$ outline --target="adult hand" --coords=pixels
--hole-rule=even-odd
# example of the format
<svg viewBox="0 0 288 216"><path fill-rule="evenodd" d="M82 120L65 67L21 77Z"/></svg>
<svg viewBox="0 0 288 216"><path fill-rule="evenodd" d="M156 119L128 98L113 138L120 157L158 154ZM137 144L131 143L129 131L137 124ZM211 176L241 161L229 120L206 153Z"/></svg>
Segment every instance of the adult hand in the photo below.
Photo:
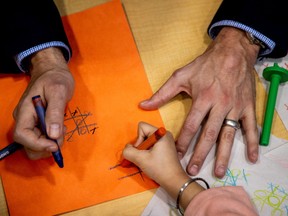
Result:
<svg viewBox="0 0 288 216"><path fill-rule="evenodd" d="M46 115L45 119L48 137L57 140L60 147L63 143L65 129L64 124L64 115L66 104L72 97L74 89L74 79L68 68L67 64L60 49L56 48L48 48L36 53L31 59L30 73L31 79L17 106L14 110L13 115L16 123L13 137L15 141L23 145L29 158L34 160L51 156L51 152L57 151L58 147L53 141L45 138L37 126L38 118L31 98L36 95L40 95L46 108Z"/></svg>
<svg viewBox="0 0 288 216"><path fill-rule="evenodd" d="M231 119L237 121L241 121L242 127L246 134L248 159L253 163L257 161L258 157L258 134L255 111L255 93L254 66L260 48L256 45L251 44L243 31L230 27L224 27L212 42L204 53L187 65L175 71L167 81L151 98L140 103L141 108L147 110L151 110L159 108L181 92L185 92L191 97L193 102L189 113L180 132L176 145L180 160L186 152L191 141L203 123L201 134L187 167L187 172L191 175L197 175L207 156L213 145L217 143L217 148L214 172L216 176L220 178L224 176L228 165L235 134L235 129L231 127L223 127L223 123L224 119Z"/></svg>

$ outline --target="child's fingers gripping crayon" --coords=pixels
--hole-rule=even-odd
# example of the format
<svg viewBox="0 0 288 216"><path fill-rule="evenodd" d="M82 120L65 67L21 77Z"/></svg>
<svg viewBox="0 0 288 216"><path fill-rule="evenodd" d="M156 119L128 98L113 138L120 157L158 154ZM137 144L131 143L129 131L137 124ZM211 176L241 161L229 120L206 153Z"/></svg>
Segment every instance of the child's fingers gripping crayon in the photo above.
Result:
<svg viewBox="0 0 288 216"><path fill-rule="evenodd" d="M160 127L150 136L145 140L138 146L136 148L139 150L146 150L150 148L160 139L166 134L166 129L164 127ZM123 167L127 168L132 166L133 164L133 163L126 159L122 159L121 163L119 164Z"/></svg>

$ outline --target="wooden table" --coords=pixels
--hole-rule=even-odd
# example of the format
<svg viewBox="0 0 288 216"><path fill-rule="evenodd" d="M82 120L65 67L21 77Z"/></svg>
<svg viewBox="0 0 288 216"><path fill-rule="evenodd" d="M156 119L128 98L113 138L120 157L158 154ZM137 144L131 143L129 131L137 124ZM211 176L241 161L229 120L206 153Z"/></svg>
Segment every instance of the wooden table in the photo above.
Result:
<svg viewBox="0 0 288 216"><path fill-rule="evenodd" d="M125 10L149 81L154 92L165 82L176 69L188 63L199 55L205 50L209 43L210 39L207 34L207 27L220 4L222 0L122 0L123 6ZM99 215L104 216L117 214L123 216L130 216L140 215L154 194L156 190L151 190L137 194L107 202L83 209L63 214L66 216L95 216ZM184 94L180 94L172 101L160 108L160 113L166 128L172 132L176 138L191 105L191 99ZM68 15L107 2L107 0L55 0L62 16ZM256 107L258 125L262 125L265 107L266 92L256 75L257 87L257 102ZM282 138L288 139L288 133L276 112L271 133ZM0 216L9 216L3 190L0 186Z"/></svg>

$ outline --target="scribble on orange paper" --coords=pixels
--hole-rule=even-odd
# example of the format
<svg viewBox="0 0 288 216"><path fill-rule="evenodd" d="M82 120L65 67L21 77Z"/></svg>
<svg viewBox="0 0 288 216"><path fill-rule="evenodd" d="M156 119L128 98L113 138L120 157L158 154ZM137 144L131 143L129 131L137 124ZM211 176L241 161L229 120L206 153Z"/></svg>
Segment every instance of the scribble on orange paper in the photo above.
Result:
<svg viewBox="0 0 288 216"><path fill-rule="evenodd" d="M65 134L65 139L68 143L69 142L73 141L73 136L77 135L80 136L87 134L89 134L93 135L98 127L96 123L91 122L93 123L88 122L90 117L93 115L91 112L84 112L83 114L79 107L76 107L73 111L68 107L64 117L64 123L69 125L68 130Z"/></svg>

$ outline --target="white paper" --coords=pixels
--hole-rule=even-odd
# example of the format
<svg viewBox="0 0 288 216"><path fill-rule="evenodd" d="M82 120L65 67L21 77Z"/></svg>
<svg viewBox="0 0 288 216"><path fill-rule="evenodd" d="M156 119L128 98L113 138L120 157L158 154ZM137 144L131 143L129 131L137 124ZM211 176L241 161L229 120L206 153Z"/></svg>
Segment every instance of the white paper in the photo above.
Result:
<svg viewBox="0 0 288 216"><path fill-rule="evenodd" d="M239 129L236 134L231 154L231 158L228 171L225 177L221 179L214 178L212 173L214 165L214 156L215 150L210 152L198 176L204 178L209 183L211 187L215 187L231 185L239 185L243 186L250 196L258 211L260 216L283 215L288 215L288 145L287 140L280 139L272 135L271 136L271 141L268 147L264 146L260 146L260 151L261 153L260 158L256 164L249 163L246 158L246 147L244 138ZM143 211L142 216L160 216L178 215L175 209L175 201L160 187L147 206ZM185 168L189 161L193 147L190 147L189 151L181 161L182 166ZM280 166L279 162L283 162ZM194 141L191 146L194 146Z"/></svg>

